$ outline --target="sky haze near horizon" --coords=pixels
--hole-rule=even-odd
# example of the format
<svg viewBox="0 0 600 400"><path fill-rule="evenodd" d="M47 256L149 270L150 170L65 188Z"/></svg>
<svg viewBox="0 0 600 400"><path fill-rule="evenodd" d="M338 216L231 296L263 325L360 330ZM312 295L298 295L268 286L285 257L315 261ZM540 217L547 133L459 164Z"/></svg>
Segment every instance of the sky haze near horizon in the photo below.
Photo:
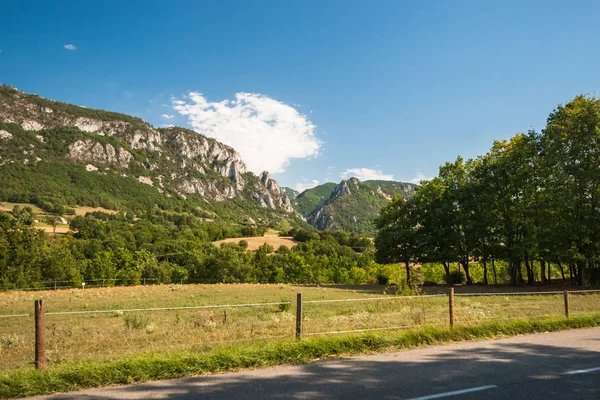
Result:
<svg viewBox="0 0 600 400"><path fill-rule="evenodd" d="M0 2L0 82L55 100L139 116L156 126L178 125L194 129L235 147L254 173L266 168L284 186L301 189L329 181L338 183L342 178L414 180L436 176L439 165L460 155L469 159L485 153L495 139L505 139L528 129L542 130L547 116L555 107L581 93L594 94L600 89L600 2L588 1L506 1L493 4L476 1L441 1L419 2L389 1L232 1L210 2L176 1L59 1L55 2L4 0Z"/></svg>

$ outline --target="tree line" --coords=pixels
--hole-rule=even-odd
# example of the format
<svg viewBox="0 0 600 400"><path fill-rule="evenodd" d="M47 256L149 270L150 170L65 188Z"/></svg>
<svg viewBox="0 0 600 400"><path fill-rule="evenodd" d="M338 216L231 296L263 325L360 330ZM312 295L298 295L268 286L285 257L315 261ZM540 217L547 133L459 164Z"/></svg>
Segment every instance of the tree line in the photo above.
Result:
<svg viewBox="0 0 600 400"><path fill-rule="evenodd" d="M284 246L276 249L266 244L253 253L247 250L248 244L242 237L262 235L267 228L263 226L248 226L218 222L204 222L195 216L172 214L153 209L134 219L127 215L96 212L74 217L70 222L71 232L66 235L49 235L35 227L35 216L30 207L16 207L10 212L0 212L0 287L6 289L51 286L53 282L76 287L86 281L135 285L147 280L153 283L324 283L357 283L376 282L382 266L375 264L372 241L367 237L341 232L318 232L304 229L290 228L288 224L281 224L298 243L292 250ZM227 243L217 247L211 242L229 237L240 237L240 243Z"/></svg>
<svg viewBox="0 0 600 400"><path fill-rule="evenodd" d="M513 284L536 282L534 271L540 271L538 281L545 282L550 278L551 268L558 268L563 279L570 276L579 284L600 280L600 98L580 95L571 101L556 108L549 116L542 132L531 131L520 133L508 140L496 141L487 154L466 161L461 157L440 167L438 176L428 181L423 181L410 200L397 198L383 208L376 222L378 233L375 241L377 261L385 263L395 262L404 263L409 278L412 265L430 262L442 264L448 281L453 279L451 265L460 264L468 284L475 284L469 269L475 261L483 267L482 284L506 280ZM498 259L507 264L506 277L498 276L495 266Z"/></svg>

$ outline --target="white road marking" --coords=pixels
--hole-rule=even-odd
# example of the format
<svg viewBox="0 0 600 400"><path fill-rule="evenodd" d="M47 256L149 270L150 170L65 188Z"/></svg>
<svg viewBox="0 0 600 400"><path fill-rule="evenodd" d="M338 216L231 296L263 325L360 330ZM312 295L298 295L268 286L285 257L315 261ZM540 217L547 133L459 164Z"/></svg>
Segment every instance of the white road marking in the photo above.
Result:
<svg viewBox="0 0 600 400"><path fill-rule="evenodd" d="M600 371L600 367L594 367L596 368L592 368L580 370L568 371L561 374L563 375L570 375L583 374L598 371Z"/></svg>
<svg viewBox="0 0 600 400"><path fill-rule="evenodd" d="M486 390L491 389L499 387L495 385L489 385L487 386L483 386L477 387L461 390L455 391L436 394L420 397L409 399L412 400L427 400L453 396L468 393Z"/></svg>

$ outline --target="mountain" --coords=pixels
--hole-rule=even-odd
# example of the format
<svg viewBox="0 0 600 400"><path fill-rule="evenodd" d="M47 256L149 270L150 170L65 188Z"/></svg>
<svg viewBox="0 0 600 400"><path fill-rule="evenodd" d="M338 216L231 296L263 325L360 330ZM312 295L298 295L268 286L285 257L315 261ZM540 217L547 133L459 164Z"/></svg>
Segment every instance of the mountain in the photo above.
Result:
<svg viewBox="0 0 600 400"><path fill-rule="evenodd" d="M303 191L303 192L296 195L295 198L291 200L292 207L301 215L305 216L315 209L321 200L321 199L329 197L336 185L335 183L326 183Z"/></svg>
<svg viewBox="0 0 600 400"><path fill-rule="evenodd" d="M71 105L24 93L12 87L0 85L0 201L35 203L46 209L61 210L70 206L99 206L115 210L126 210L135 213L154 208L192 213L197 215L241 221L246 218L261 220L297 219L288 197L267 171L257 176L248 171L239 154L232 148L194 131L178 127L156 128L141 119L127 115Z"/></svg>
<svg viewBox="0 0 600 400"><path fill-rule="evenodd" d="M396 195L403 197L412 197L416 184L391 181L381 181L375 180L362 182L355 178L341 181L338 185L333 184L334 188L327 197L322 197L314 209L305 215L307 222L318 229L327 231L334 230L342 230L365 234L374 234L375 229L372 222L382 208ZM293 206L302 194L292 202Z"/></svg>

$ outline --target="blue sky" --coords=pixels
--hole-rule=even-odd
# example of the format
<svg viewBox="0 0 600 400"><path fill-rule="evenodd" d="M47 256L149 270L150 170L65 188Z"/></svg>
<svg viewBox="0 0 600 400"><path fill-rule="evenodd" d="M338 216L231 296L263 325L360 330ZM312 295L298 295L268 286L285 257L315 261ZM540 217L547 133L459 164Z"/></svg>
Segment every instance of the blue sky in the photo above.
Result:
<svg viewBox="0 0 600 400"><path fill-rule="evenodd" d="M481 1L210 1L0 1L0 82L56 100L137 115L157 126L169 124L193 127L236 146L253 169L270 168L282 185L294 187L356 175L365 177L381 175L403 181L436 175L439 164L459 156L473 157L486 152L494 139L503 139L530 128L541 129L551 109L580 93L596 93L600 86L600 2L594 1Z"/></svg>

